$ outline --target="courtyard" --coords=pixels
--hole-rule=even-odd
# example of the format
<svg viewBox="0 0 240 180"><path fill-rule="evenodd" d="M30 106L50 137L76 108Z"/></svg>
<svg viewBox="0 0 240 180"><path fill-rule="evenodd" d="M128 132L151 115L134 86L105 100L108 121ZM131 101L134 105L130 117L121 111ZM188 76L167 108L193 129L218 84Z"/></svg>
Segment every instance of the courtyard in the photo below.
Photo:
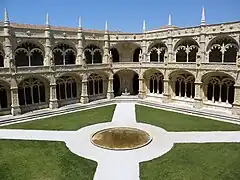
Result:
<svg viewBox="0 0 240 180"><path fill-rule="evenodd" d="M0 159L0 179L8 180L13 179L22 179L26 180L35 179L88 179L101 180L124 179L128 180L141 179L146 180L171 179L240 179L240 174L238 169L240 165L240 128L239 123L232 123L160 109L129 102L130 103L119 103L66 114L26 122L14 123L9 125L1 126L0 133ZM92 135L99 131L109 128L114 128L116 127L123 127L139 129L147 133L152 137L151 142L140 148L125 150L112 150L99 147L94 145L91 141Z"/></svg>

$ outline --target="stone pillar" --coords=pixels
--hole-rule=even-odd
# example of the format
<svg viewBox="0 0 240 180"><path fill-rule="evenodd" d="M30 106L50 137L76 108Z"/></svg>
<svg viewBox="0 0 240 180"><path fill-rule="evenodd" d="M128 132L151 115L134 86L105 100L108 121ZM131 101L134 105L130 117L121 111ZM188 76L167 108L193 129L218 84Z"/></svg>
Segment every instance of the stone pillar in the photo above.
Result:
<svg viewBox="0 0 240 180"><path fill-rule="evenodd" d="M44 62L44 66L53 66L53 62L54 64L52 57L53 59L52 51L51 36L50 23L49 25L48 13L46 19L45 35L45 53Z"/></svg>
<svg viewBox="0 0 240 180"><path fill-rule="evenodd" d="M195 97L194 98L195 102L194 107L197 108L201 108L203 104L202 103L202 94L203 96L202 89L202 82L200 81L196 81L195 84Z"/></svg>
<svg viewBox="0 0 240 180"><path fill-rule="evenodd" d="M50 96L49 107L50 109L54 109L58 108L57 91L56 93L56 83L51 83L50 86Z"/></svg>
<svg viewBox="0 0 240 180"><path fill-rule="evenodd" d="M89 102L88 91L88 79L87 74L84 74L82 80L82 90L80 102L84 104Z"/></svg>
<svg viewBox="0 0 240 180"><path fill-rule="evenodd" d="M112 73L109 77L108 82L107 97L107 99L111 99L114 98L113 82L113 75Z"/></svg>
<svg viewBox="0 0 240 180"><path fill-rule="evenodd" d="M13 116L18 115L22 114L21 113L21 111L19 103L18 91L18 87L11 87L11 113Z"/></svg>
<svg viewBox="0 0 240 180"><path fill-rule="evenodd" d="M103 64L108 64L109 62L108 63L109 55L109 40L108 25L106 21L105 28L104 41L104 45L103 60Z"/></svg>
<svg viewBox="0 0 240 180"><path fill-rule="evenodd" d="M78 39L77 52L76 65L85 65L85 62L83 56L83 35L81 27L80 29L79 27L77 35L78 37Z"/></svg>
<svg viewBox="0 0 240 180"><path fill-rule="evenodd" d="M168 38L167 42L168 54L168 62L173 62L173 41L172 34L172 30L168 30Z"/></svg>
<svg viewBox="0 0 240 180"><path fill-rule="evenodd" d="M164 88L163 95L163 101L164 103L168 103L170 101L169 86L169 82L170 82L168 78L167 77L163 79L164 86L163 90Z"/></svg>
<svg viewBox="0 0 240 180"><path fill-rule="evenodd" d="M238 115L240 119L240 84L236 84L234 85L235 89L234 96L234 100L232 112L234 115Z"/></svg>
<svg viewBox="0 0 240 180"><path fill-rule="evenodd" d="M139 77L139 89L138 98L143 99L144 97L144 88L143 90L144 86L143 88L144 79L142 74L140 74Z"/></svg>
<svg viewBox="0 0 240 180"><path fill-rule="evenodd" d="M142 35L144 36L143 39L142 44L141 42L142 46L141 44L142 50L142 62L147 62L147 47L146 36L145 38L146 34Z"/></svg>
<svg viewBox="0 0 240 180"><path fill-rule="evenodd" d="M52 47L51 44L51 40L47 38L46 40L45 47L45 53L44 62L44 66L52 66L54 62L53 61L53 56L51 48Z"/></svg>
<svg viewBox="0 0 240 180"><path fill-rule="evenodd" d="M205 34L205 26L201 26L200 39L200 46L199 53L201 60L200 58L200 63L202 62L206 62L207 58L206 59L205 45L206 41Z"/></svg>

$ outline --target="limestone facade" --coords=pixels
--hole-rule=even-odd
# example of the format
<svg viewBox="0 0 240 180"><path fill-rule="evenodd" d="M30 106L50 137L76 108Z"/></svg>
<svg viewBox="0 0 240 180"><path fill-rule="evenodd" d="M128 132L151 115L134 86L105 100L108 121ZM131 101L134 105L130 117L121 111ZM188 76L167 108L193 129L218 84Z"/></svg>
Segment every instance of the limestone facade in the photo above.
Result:
<svg viewBox="0 0 240 180"><path fill-rule="evenodd" d="M169 22L168 26L155 30L147 30L144 21L142 33L128 33L109 31L107 25L103 31L83 29L80 19L78 28L67 28L50 26L49 17L46 18L46 25L42 26L10 23L6 10L4 22L0 23L0 112L5 113L10 113L14 115L41 108L57 108L64 105L74 103L86 103L102 98L112 99L126 91L143 99L153 99L161 103L180 103L197 108L214 108L240 115L240 22L234 22L206 25L203 16L200 26L182 28L176 27Z"/></svg>

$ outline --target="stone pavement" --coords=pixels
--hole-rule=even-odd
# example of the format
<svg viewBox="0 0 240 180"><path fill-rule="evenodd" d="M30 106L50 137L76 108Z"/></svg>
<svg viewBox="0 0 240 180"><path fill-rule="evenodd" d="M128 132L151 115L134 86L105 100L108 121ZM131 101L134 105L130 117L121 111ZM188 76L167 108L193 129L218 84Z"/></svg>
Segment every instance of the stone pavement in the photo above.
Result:
<svg viewBox="0 0 240 180"><path fill-rule="evenodd" d="M147 124L136 122L135 107L135 103L121 103L117 105L113 115L112 122L92 125L82 128L77 131L56 131L34 130L8 130L4 129L0 130L0 139L11 139L34 140L57 141L64 141L71 152L83 157L96 161L98 165L95 173L94 180L139 180L139 162L147 161L158 157L169 151L173 147L174 143L197 143L220 142L240 142L240 131L208 132L168 132L161 128ZM149 133L153 139L151 143L144 147L135 150L119 151L114 151L100 148L93 145L90 140L92 135L101 129L113 127L121 127L123 126L132 127L141 129Z"/></svg>

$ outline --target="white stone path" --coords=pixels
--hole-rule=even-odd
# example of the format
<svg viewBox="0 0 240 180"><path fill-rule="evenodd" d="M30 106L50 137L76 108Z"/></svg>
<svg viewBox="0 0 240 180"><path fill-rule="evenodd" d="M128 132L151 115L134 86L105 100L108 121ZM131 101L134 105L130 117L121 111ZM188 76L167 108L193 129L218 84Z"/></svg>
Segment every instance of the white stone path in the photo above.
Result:
<svg viewBox="0 0 240 180"><path fill-rule="evenodd" d="M77 131L55 131L33 130L11 130L4 129L0 130L0 139L11 139L34 140L59 141L64 141L71 152L83 157L96 161L98 164L97 169L95 173L94 180L139 180L139 163L141 162L150 160L158 157L166 153L173 147L174 143L197 143L220 142L240 142L240 131L196 132L168 132L163 129L162 128L146 124L136 122L135 107L135 103L121 103L117 105L113 115L112 122L92 125L82 128ZM116 127L118 126L124 127L123 126L139 128L149 133L153 139L151 143L144 147L135 150L119 151L113 151L100 148L93 145L90 140L92 135L96 132L102 129L112 127Z"/></svg>

